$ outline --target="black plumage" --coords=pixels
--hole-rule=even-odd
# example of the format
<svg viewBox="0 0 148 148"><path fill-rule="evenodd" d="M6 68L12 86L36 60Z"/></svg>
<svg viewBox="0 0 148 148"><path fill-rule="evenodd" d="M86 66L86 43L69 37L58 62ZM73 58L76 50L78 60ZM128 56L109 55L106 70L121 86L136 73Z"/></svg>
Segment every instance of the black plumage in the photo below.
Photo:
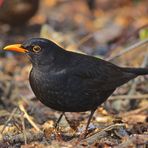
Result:
<svg viewBox="0 0 148 148"><path fill-rule="evenodd" d="M23 25L27 23L30 18L34 16L38 9L39 5L39 0L0 0L0 22L9 24L15 26Z"/></svg>
<svg viewBox="0 0 148 148"><path fill-rule="evenodd" d="M91 11L94 10L96 3L96 1L94 0L86 0L88 7Z"/></svg>
<svg viewBox="0 0 148 148"><path fill-rule="evenodd" d="M20 49L28 55L31 61L33 66L30 75L29 79L31 87L33 91L36 96L42 103L51 108L59 111L66 112L78 112L91 111L85 134L86 136L87 129L94 112L97 108L100 105L113 93L116 88L122 85L132 79L140 75L148 74L148 68L122 68L115 65L109 62L90 56L72 52L65 50L54 43L46 39L39 38L35 38L26 41L22 44L17 47L17 52ZM15 45L10 45L5 48L7 50L11 50L13 46L13 51Z"/></svg>

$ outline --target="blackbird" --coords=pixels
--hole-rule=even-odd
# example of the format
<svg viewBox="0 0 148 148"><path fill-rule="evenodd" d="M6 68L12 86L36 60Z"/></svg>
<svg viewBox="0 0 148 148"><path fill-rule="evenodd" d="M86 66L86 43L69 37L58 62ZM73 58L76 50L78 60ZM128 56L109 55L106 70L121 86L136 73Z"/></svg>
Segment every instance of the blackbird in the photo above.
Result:
<svg viewBox="0 0 148 148"><path fill-rule="evenodd" d="M95 0L87 0L86 3L87 1L88 8L92 11L93 11L95 7L95 2L96 4Z"/></svg>
<svg viewBox="0 0 148 148"><path fill-rule="evenodd" d="M37 11L39 6L39 0L0 0L0 22L5 23L12 25L22 25L26 23Z"/></svg>
<svg viewBox="0 0 148 148"><path fill-rule="evenodd" d="M140 75L148 75L148 68L127 68L119 67L107 61L87 55L80 54L65 50L49 40L41 38L34 38L28 40L21 44L8 45L3 50L8 50L25 53L29 58L32 64L32 69L30 73L29 79L31 87L35 95L42 103L51 108L62 112L62 113L56 124L57 125L65 112L77 112L92 111L89 117L84 135L86 137L88 127L92 117L96 109L100 105L114 92L116 88L126 83L130 80L135 78Z"/></svg>

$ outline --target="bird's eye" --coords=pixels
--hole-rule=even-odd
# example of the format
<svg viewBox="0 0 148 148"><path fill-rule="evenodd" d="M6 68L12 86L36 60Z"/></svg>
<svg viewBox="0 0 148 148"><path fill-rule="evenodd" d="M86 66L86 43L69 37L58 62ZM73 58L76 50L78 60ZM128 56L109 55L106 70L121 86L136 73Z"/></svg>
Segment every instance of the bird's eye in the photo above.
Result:
<svg viewBox="0 0 148 148"><path fill-rule="evenodd" d="M37 45L36 44L33 48L33 52L37 53L41 51L41 47Z"/></svg>

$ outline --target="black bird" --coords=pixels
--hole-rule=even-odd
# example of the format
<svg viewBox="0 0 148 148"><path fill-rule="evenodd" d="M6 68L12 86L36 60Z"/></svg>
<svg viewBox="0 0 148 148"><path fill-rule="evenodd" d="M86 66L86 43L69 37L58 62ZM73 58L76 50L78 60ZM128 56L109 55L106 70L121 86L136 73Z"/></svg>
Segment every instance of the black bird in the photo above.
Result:
<svg viewBox="0 0 148 148"><path fill-rule="evenodd" d="M57 123L58 124L65 111L66 112L78 112L91 111L86 128L84 136L86 136L88 126L94 113L98 106L102 104L114 91L118 87L126 83L130 80L135 78L140 75L144 75L148 74L148 68L125 68L119 67L109 62L90 56L72 52L65 50L49 40L41 38L34 38L24 42L23 44L17 44L6 46L3 50L9 50L13 51L22 52L29 56L30 60L32 64L32 68L29 79L31 87L33 91L36 96L42 103L51 108L62 112L62 113Z"/></svg>
<svg viewBox="0 0 148 148"><path fill-rule="evenodd" d="M39 0L0 0L0 22L10 24L10 25L17 26L26 24L29 19L34 16L38 9L39 5Z"/></svg>
<svg viewBox="0 0 148 148"><path fill-rule="evenodd" d="M88 6L88 7L92 12L95 8L96 2L95 0L86 0L86 2Z"/></svg>

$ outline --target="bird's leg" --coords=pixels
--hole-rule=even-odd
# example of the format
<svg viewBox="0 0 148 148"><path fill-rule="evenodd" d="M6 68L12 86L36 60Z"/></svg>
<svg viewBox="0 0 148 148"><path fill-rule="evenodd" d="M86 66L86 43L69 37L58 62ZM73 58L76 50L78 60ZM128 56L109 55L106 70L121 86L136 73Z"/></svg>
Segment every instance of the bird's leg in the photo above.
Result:
<svg viewBox="0 0 148 148"><path fill-rule="evenodd" d="M95 109L91 110L91 112L89 118L87 122L87 125L85 131L83 135L84 140L85 139L87 135L87 131L91 120L96 109Z"/></svg>
<svg viewBox="0 0 148 148"><path fill-rule="evenodd" d="M54 127L57 128L57 127L63 116L65 112L62 112L62 113L56 122Z"/></svg>

